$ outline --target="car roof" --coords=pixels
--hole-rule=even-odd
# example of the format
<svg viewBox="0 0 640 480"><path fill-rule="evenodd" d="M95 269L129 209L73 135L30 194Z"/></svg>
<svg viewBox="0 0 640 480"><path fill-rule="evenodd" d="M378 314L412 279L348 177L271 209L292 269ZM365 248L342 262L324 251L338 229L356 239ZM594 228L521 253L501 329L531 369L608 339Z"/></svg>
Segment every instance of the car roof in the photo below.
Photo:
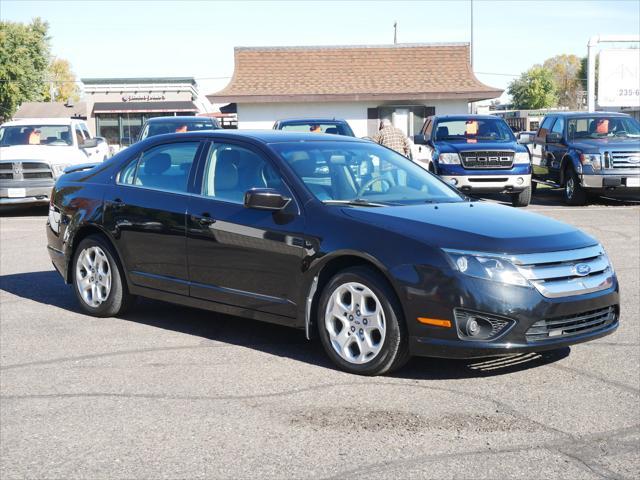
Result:
<svg viewBox="0 0 640 480"><path fill-rule="evenodd" d="M71 125L72 122L86 122L82 119L62 118L57 118L34 118L14 120L3 123L2 126L12 126L35 125Z"/></svg>
<svg viewBox="0 0 640 480"><path fill-rule="evenodd" d="M183 139L193 137L240 139L247 139L257 141L264 144L279 143L288 143L318 141L344 142L367 143L371 142L354 137L330 134L306 132L293 132L277 130L231 130L220 129L216 130L206 130L182 133L173 133L149 137L149 139Z"/></svg>
<svg viewBox="0 0 640 480"><path fill-rule="evenodd" d="M287 119L281 119L276 121L279 123L347 123L346 120L333 118L329 119L330 118L289 118Z"/></svg>
<svg viewBox="0 0 640 480"><path fill-rule="evenodd" d="M146 123L154 123L158 122L167 123L174 123L197 122L201 122L205 120L213 121L213 119L209 117L199 116L165 116L163 117L153 117L148 119Z"/></svg>
<svg viewBox="0 0 640 480"><path fill-rule="evenodd" d="M629 117L629 115L625 113L619 112L612 112L600 111L596 112L580 111L562 111L560 112L549 112L545 115L549 116L553 115L557 116L570 117L582 117L586 116L593 117L608 116Z"/></svg>
<svg viewBox="0 0 640 480"><path fill-rule="evenodd" d="M482 119L486 120L499 119L500 117L493 115L468 114L457 114L455 115L434 115L433 117L439 120L462 120L475 119L482 120Z"/></svg>

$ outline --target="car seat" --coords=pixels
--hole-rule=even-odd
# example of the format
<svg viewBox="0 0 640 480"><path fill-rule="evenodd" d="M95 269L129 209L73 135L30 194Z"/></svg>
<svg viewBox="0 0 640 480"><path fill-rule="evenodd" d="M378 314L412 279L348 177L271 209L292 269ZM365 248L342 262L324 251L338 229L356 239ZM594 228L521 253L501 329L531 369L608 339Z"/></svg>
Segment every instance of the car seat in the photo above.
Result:
<svg viewBox="0 0 640 480"><path fill-rule="evenodd" d="M329 127L328 129L327 127L324 133L327 134L339 134L338 128L336 127Z"/></svg>
<svg viewBox="0 0 640 480"><path fill-rule="evenodd" d="M437 132L436 137L440 139L444 137L448 137L449 135L449 131L448 127L444 126L442 126L437 128Z"/></svg>
<svg viewBox="0 0 640 480"><path fill-rule="evenodd" d="M239 172L238 168L239 158L239 151L232 149L228 149L220 151L216 162L214 176L214 189L215 197L223 200L227 200L235 202L243 202L245 192L239 188Z"/></svg>
<svg viewBox="0 0 640 480"><path fill-rule="evenodd" d="M294 171L299 175L309 189L319 200L328 200L333 198L328 188L324 186L309 182L304 180L306 178L312 177L315 173L317 165L315 160L311 158L306 151L296 151L291 154L289 162Z"/></svg>

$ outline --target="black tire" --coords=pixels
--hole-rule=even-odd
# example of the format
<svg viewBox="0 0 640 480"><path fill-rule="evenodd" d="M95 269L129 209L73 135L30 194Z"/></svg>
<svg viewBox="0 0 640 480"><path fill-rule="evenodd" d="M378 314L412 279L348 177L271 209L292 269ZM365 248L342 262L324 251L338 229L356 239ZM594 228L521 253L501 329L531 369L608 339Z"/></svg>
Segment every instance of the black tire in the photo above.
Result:
<svg viewBox="0 0 640 480"><path fill-rule="evenodd" d="M393 290L384 277L370 267L354 267L338 272L328 283L321 294L317 315L317 323L319 335L323 346L330 359L341 369L350 373L371 376L391 373L404 365L409 359L408 334L401 307ZM354 364L342 358L333 348L325 322L325 313L332 294L339 286L350 282L357 282L369 288L380 301L385 319L386 334L379 353L370 361L360 364Z"/></svg>
<svg viewBox="0 0 640 480"><path fill-rule="evenodd" d="M531 185L522 191L518 193L511 194L512 206L517 207L527 207L530 203L532 194L532 190Z"/></svg>
<svg viewBox="0 0 640 480"><path fill-rule="evenodd" d="M531 191L532 195L536 194L537 190L538 182L536 182L532 180L531 185Z"/></svg>
<svg viewBox="0 0 640 480"><path fill-rule="evenodd" d="M102 235L95 234L88 236L81 241L75 251L70 267L72 270L72 287L82 310L90 315L97 317L110 317L125 313L131 307L137 298L129 293L120 263L117 259L117 255L111 245ZM77 279L77 264L80 254L86 249L98 246L106 256L111 274L111 286L108 295L104 301L95 307L88 304L83 297L79 289Z"/></svg>
<svg viewBox="0 0 640 480"><path fill-rule="evenodd" d="M583 206L587 201L587 193L580 183L580 180L572 166L568 166L565 172L565 179L563 192L565 203L572 206Z"/></svg>

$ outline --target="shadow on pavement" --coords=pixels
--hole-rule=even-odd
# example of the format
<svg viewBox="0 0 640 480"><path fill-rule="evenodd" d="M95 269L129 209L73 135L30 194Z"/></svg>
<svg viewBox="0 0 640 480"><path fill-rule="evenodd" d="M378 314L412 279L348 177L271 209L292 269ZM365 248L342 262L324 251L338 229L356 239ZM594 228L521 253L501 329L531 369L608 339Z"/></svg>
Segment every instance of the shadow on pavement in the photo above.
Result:
<svg viewBox="0 0 640 480"><path fill-rule="evenodd" d="M248 319L220 314L147 299L140 299L133 309L118 319L173 331L210 340L244 347L326 368L335 368L324 352L318 338L309 343L300 330ZM454 360L431 358L414 358L405 367L394 373L391 377L429 380L485 377L513 373L555 362L568 356L571 349L565 348L548 352L534 353L470 360ZM57 272L50 270L0 276L0 290L4 291L29 300L82 314L70 286L65 285ZM11 308L7 304L2 308Z"/></svg>
<svg viewBox="0 0 640 480"><path fill-rule="evenodd" d="M0 217L25 217L48 216L48 205L24 206L16 206L4 205L0 207Z"/></svg>

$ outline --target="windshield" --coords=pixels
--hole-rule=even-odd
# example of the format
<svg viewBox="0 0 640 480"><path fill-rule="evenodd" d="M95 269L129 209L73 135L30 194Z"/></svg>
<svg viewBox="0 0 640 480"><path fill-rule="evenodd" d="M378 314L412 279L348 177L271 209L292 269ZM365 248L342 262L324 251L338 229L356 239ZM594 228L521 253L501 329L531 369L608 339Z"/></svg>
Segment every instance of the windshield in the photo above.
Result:
<svg viewBox="0 0 640 480"><path fill-rule="evenodd" d="M147 125L142 134L141 139L142 140L149 137L163 134L174 133L182 133L190 131L212 130L217 128L208 120L205 121L186 121L182 123L174 121L159 122L154 122Z"/></svg>
<svg viewBox="0 0 640 480"><path fill-rule="evenodd" d="M515 138L511 130L504 120L498 118L492 119L469 118L465 119L448 120L444 119L439 119L436 126L435 141L447 141L473 143L480 141L505 142L514 142Z"/></svg>
<svg viewBox="0 0 640 480"><path fill-rule="evenodd" d="M340 123L318 123L310 122L306 123L296 122L297 123L285 124L280 125L280 129L285 131L300 132L311 132L318 133L337 134L347 136L353 136L353 133L348 126Z"/></svg>
<svg viewBox="0 0 640 480"><path fill-rule="evenodd" d="M271 145L281 155L313 194L320 200L326 203L337 202L352 202L401 205L419 203L459 202L465 199L463 195L411 161L397 153L374 143L362 143L322 141L283 143Z"/></svg>
<svg viewBox="0 0 640 480"><path fill-rule="evenodd" d="M0 146L31 145L62 146L69 146L73 145L71 134L71 128L67 125L20 125L18 126L8 126L0 128Z"/></svg>
<svg viewBox="0 0 640 480"><path fill-rule="evenodd" d="M640 124L634 119L630 117L613 117L593 116L595 117L573 118L568 120L567 129L569 140L582 139L594 139L608 137L630 137L635 138L640 137Z"/></svg>

